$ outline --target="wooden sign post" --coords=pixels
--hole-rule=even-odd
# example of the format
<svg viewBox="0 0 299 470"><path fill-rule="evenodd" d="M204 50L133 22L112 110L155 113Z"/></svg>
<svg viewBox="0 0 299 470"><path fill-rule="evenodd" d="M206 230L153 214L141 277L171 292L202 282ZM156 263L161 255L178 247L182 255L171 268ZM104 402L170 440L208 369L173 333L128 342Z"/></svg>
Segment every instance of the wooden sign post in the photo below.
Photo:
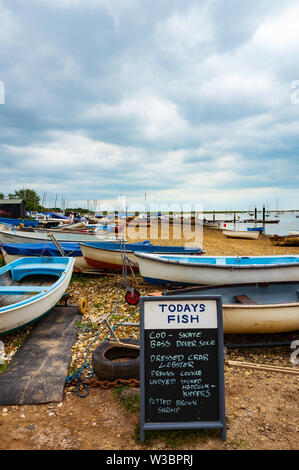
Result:
<svg viewBox="0 0 299 470"><path fill-rule="evenodd" d="M222 296L195 296L158 296L140 297L140 304L140 441L144 441L144 433L148 430L222 428L222 439L226 439L224 381L224 353L222 315Z"/></svg>

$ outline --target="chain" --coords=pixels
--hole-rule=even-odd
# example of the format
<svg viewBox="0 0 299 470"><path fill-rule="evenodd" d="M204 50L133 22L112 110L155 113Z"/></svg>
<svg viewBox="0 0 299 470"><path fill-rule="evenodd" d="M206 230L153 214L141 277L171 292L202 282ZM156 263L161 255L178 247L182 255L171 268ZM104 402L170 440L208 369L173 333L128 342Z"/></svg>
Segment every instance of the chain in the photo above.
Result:
<svg viewBox="0 0 299 470"><path fill-rule="evenodd" d="M93 378L90 385L93 386L99 386L104 389L109 389L113 387L119 387L123 385L126 385L132 387L139 387L140 383L141 382L137 379L117 379L113 381L105 380L101 380L94 378Z"/></svg>
<svg viewBox="0 0 299 470"><path fill-rule="evenodd" d="M99 380L98 378L94 377L89 380L88 381L88 387L94 387L98 386L103 389L109 389L115 387L119 387L123 385L126 385L132 387L139 387L140 383L141 382L137 379L117 379L113 381L105 380Z"/></svg>

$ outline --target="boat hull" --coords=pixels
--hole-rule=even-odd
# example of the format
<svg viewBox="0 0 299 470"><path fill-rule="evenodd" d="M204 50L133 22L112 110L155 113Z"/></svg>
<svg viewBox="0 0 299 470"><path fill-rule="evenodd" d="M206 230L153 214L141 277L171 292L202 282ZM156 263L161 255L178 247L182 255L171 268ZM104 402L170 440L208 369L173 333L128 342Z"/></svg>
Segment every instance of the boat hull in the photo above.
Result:
<svg viewBox="0 0 299 470"><path fill-rule="evenodd" d="M246 231L248 232L242 231L238 231L222 230L222 232L226 237L231 238L251 239L256 239L259 237L260 233L260 231Z"/></svg>
<svg viewBox="0 0 299 470"><path fill-rule="evenodd" d="M223 332L229 334L270 334L294 331L299 330L299 305L294 304L276 304L256 306L234 305L223 305Z"/></svg>
<svg viewBox="0 0 299 470"><path fill-rule="evenodd" d="M176 295L180 296L197 295L221 295L223 304L222 306L223 316L223 331L227 334L270 334L297 331L299 328L299 309L298 294L299 282L289 283L282 282L280 283L270 283L266 285L260 284L239 284L224 286L194 287L192 288L167 291L162 294L168 296Z"/></svg>
<svg viewBox="0 0 299 470"><path fill-rule="evenodd" d="M250 266L238 265L231 266L225 265L197 265L193 263L176 262L142 253L137 253L140 273L147 283L160 285L164 284L189 285L213 285L218 284L222 285L242 283L259 282L284 282L297 281L299 278L299 263L285 266L271 265L265 267L261 265ZM224 257L214 257L221 262Z"/></svg>
<svg viewBox="0 0 299 470"><path fill-rule="evenodd" d="M173 247L161 247L150 245L141 247L136 245L135 248L128 249L125 245L125 251L118 249L108 249L96 247L89 245L80 243L80 247L86 263L91 267L99 269L112 271L121 272L123 267L123 258L124 254L128 261L126 264L127 267L131 267L135 272L139 272L139 267L137 258L133 249L143 250L151 250L151 252L156 252L161 249L160 253L166 253L168 249L173 249ZM189 249L193 251L192 255L198 255L203 252L199 249Z"/></svg>
<svg viewBox="0 0 299 470"><path fill-rule="evenodd" d="M112 271L117 272L121 272L123 264L122 261L122 255L121 251L115 250L108 250L91 247L86 245L80 244L81 249L84 259L88 266L93 268ZM130 261L126 263L127 267L131 266L136 273L139 269L137 259L134 253L128 252L126 250L125 254L126 258Z"/></svg>

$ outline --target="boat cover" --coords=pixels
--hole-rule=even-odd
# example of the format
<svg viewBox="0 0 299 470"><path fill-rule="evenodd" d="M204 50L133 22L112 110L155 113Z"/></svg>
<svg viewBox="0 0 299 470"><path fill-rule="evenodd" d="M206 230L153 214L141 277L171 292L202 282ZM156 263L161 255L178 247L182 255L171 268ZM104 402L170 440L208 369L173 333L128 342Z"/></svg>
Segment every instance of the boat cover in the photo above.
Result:
<svg viewBox="0 0 299 470"><path fill-rule="evenodd" d="M44 243L2 243L1 246L8 254L12 255L35 256L61 256L60 252L56 247L54 243L50 242ZM78 257L82 256L82 252L78 243L67 242L65 243L58 243L64 252L66 256Z"/></svg>
<svg viewBox="0 0 299 470"><path fill-rule="evenodd" d="M0 217L0 223L17 226L21 224L21 223L26 227L36 227L38 226L38 222L39 221L35 220L17 219Z"/></svg>

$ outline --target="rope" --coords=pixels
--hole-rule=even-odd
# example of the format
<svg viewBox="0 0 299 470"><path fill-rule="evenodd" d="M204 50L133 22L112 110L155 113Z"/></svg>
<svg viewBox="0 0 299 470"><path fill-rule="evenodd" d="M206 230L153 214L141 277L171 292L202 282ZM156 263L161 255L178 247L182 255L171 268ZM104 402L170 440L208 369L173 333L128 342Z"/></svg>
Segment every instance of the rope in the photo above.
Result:
<svg viewBox="0 0 299 470"><path fill-rule="evenodd" d="M72 374L66 378L65 383L77 381L76 391L79 397L84 398L89 395L89 391L88 387L82 378L82 374L84 373L86 369L89 369L90 373L84 380L90 380L93 376L93 369L91 364L91 360L87 362L87 358L89 353L90 348L94 342L98 339L99 335L108 327L106 326L98 331L96 335L90 343L87 348L84 361L81 367ZM122 284L122 279L119 286L118 294L113 310L110 315L112 320L116 312L119 300ZM118 324L111 328L113 331L119 326L132 316L138 311L136 310L131 314L124 320ZM84 394L79 391L82 386L85 391ZM111 332L109 332L105 339L105 343L111 333Z"/></svg>

